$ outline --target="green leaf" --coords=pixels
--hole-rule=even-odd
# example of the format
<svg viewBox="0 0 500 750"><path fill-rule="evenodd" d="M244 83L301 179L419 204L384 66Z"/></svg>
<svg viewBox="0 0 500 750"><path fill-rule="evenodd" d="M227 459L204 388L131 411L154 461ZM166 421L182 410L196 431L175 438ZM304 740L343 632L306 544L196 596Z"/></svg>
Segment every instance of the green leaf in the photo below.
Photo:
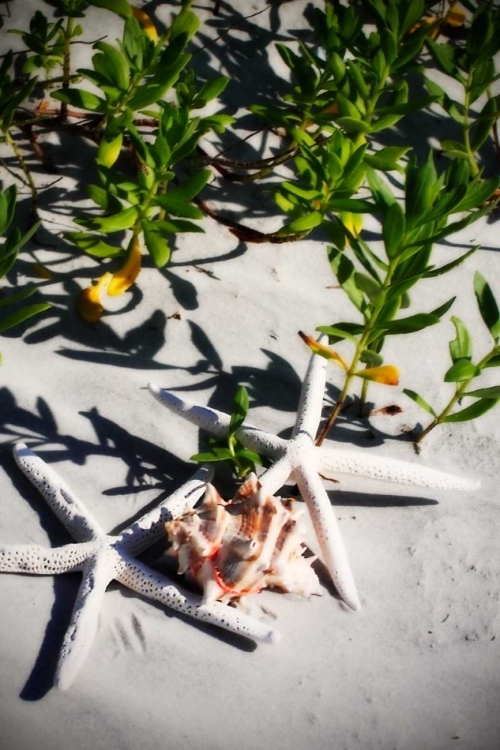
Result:
<svg viewBox="0 0 500 750"><path fill-rule="evenodd" d="M442 421L445 422L460 422L472 420L484 414L496 405L497 399L487 398L485 399L481 399L460 411L446 416Z"/></svg>
<svg viewBox="0 0 500 750"><path fill-rule="evenodd" d="M211 80L210 80L203 84L195 99L195 103L196 107L200 107L204 106L209 102L218 97L226 88L230 80L227 76L220 76Z"/></svg>
<svg viewBox="0 0 500 750"><path fill-rule="evenodd" d="M95 70L106 76L111 84L117 87L122 91L127 91L130 80L130 69L126 58L120 53L118 49L103 41L99 41L94 44L94 48L99 50L101 54L93 55L93 62Z"/></svg>
<svg viewBox="0 0 500 750"><path fill-rule="evenodd" d="M323 217L321 213L317 211L313 211L293 221L284 227L283 231L287 232L298 233L309 231L321 224Z"/></svg>
<svg viewBox="0 0 500 750"><path fill-rule="evenodd" d="M388 258L393 258L401 252L406 230L406 225L404 212L399 203L395 202L386 210L383 220L382 230L385 248Z"/></svg>
<svg viewBox="0 0 500 750"><path fill-rule="evenodd" d="M440 187L437 177L431 150L426 161L423 165L418 164L415 158L410 158L406 173L405 194L405 206L407 227L410 228L424 220L427 213L430 209Z"/></svg>
<svg viewBox="0 0 500 750"><path fill-rule="evenodd" d="M401 171L402 169L398 162L410 149L410 147L385 147L374 153L370 154L365 154L364 159L365 163L374 169L382 171L390 171L394 170Z"/></svg>
<svg viewBox="0 0 500 750"><path fill-rule="evenodd" d="M328 258L333 271L339 283L348 296L351 301L358 310L363 310L365 306L364 295L362 291L358 287L356 283L355 276L354 267L351 261L342 253L335 248L330 246L328 249Z"/></svg>
<svg viewBox="0 0 500 750"><path fill-rule="evenodd" d="M110 216L87 219L78 219L74 222L105 233L111 233L130 229L134 224L138 217L139 213L137 207L130 207Z"/></svg>
<svg viewBox="0 0 500 750"><path fill-rule="evenodd" d="M184 35L186 42L198 31L200 24L200 20L195 13L187 9L183 9L176 18L175 18L170 30L169 41L174 40L177 36Z"/></svg>
<svg viewBox="0 0 500 750"><path fill-rule="evenodd" d="M392 335L396 335L416 332L430 326L438 323L440 319L435 315L428 313L420 313L396 320L382 322L373 327L378 330L381 329Z"/></svg>
<svg viewBox="0 0 500 750"><path fill-rule="evenodd" d="M456 334L456 338L450 342L449 347L450 353L453 363L455 363L460 360L471 360L472 354L472 339L465 325L458 317L452 316L451 320L455 328Z"/></svg>
<svg viewBox="0 0 500 750"><path fill-rule="evenodd" d="M246 448L239 448L237 451L237 457L241 459L241 458L245 459L253 464L259 465L263 465L263 458L259 454L254 451L250 450Z"/></svg>
<svg viewBox="0 0 500 750"><path fill-rule="evenodd" d="M416 332L439 322L441 317L451 306L456 298L454 297L430 313L420 313L396 320L383 320L374 326L374 329L378 330L382 329L392 335Z"/></svg>
<svg viewBox="0 0 500 750"><path fill-rule="evenodd" d="M444 140L440 143L442 152L447 156L454 158L459 158L468 159L468 153L466 148L464 144L460 142L452 140Z"/></svg>
<svg viewBox="0 0 500 750"><path fill-rule="evenodd" d="M492 128L498 115L497 106L495 98L489 98L475 122L470 141L471 150L474 152L478 151L491 134Z"/></svg>
<svg viewBox="0 0 500 750"><path fill-rule="evenodd" d="M220 446L214 446L210 452L203 452L195 454L189 458L190 460L200 462L216 462L226 460L233 460L234 456L232 452L227 448Z"/></svg>
<svg viewBox="0 0 500 750"><path fill-rule="evenodd" d="M131 7L127 0L88 0L89 4L101 8L111 11L125 18L131 16L132 12Z"/></svg>
<svg viewBox="0 0 500 750"><path fill-rule="evenodd" d="M191 219L200 219L204 218L204 213L197 207L181 198L177 197L172 194L168 193L163 195L158 195L152 200L152 204L160 207L167 211L168 214L179 217Z"/></svg>
<svg viewBox="0 0 500 750"><path fill-rule="evenodd" d="M381 366L383 362L383 357L379 353L369 349L365 349L360 356L360 361L367 365L368 368L372 368Z"/></svg>
<svg viewBox="0 0 500 750"><path fill-rule="evenodd" d="M496 342L500 336L500 315L497 303L490 286L479 272L476 272L474 278L474 289L480 313L486 325Z"/></svg>
<svg viewBox="0 0 500 750"><path fill-rule="evenodd" d="M229 431L233 436L237 431L242 426L248 412L249 406L249 399L247 389L243 386L239 386L236 392L232 403L232 407Z"/></svg>
<svg viewBox="0 0 500 750"><path fill-rule="evenodd" d="M389 206L393 204L396 200L387 182L371 167L366 167L366 175L369 187L378 210L383 213Z"/></svg>
<svg viewBox="0 0 500 750"><path fill-rule="evenodd" d="M335 122L347 133L366 133L370 131L371 127L360 119L361 115L357 118L350 116L346 116L336 117Z"/></svg>
<svg viewBox="0 0 500 750"><path fill-rule="evenodd" d="M454 76L456 69L454 58L455 52L454 47L447 43L438 43L428 37L426 42L432 57L440 69L445 73L454 78Z"/></svg>
<svg viewBox="0 0 500 750"><path fill-rule="evenodd" d="M4 234L10 225L14 217L17 194L16 186L13 184L3 191L0 191L0 236Z"/></svg>
<svg viewBox="0 0 500 750"><path fill-rule="evenodd" d="M444 377L444 382L461 382L469 380L479 375L481 371L477 366L472 363L467 359L458 359L446 373Z"/></svg>
<svg viewBox="0 0 500 750"><path fill-rule="evenodd" d="M39 228L40 223L39 221L32 225L23 235L17 227L12 229L8 234L5 242L0 247L0 278L5 276L12 267L20 250L29 240Z"/></svg>
<svg viewBox="0 0 500 750"><path fill-rule="evenodd" d="M483 369L500 366L500 353L496 353L491 356L483 363L482 368Z"/></svg>
<svg viewBox="0 0 500 750"><path fill-rule="evenodd" d="M7 316L0 321L0 334L3 333L11 328L24 322L30 318L50 308L52 306L47 303L35 303L19 310Z"/></svg>
<svg viewBox="0 0 500 750"><path fill-rule="evenodd" d="M354 273L354 278L357 288L364 292L373 303L379 296L381 291L381 286L374 278L356 271Z"/></svg>
<svg viewBox="0 0 500 750"><path fill-rule="evenodd" d="M169 195L185 200L190 200L197 196L202 189L211 177L212 173L210 169L205 169L196 172L193 176L184 181L181 185L175 187L169 190Z"/></svg>
<svg viewBox="0 0 500 750"><path fill-rule="evenodd" d="M467 258L479 249L479 245L472 248L463 254L453 261L437 268L430 267L421 275L425 278L430 278L435 277L448 272L453 269L459 265Z"/></svg>
<svg viewBox="0 0 500 750"><path fill-rule="evenodd" d="M102 258L117 256L123 254L123 250L119 245L118 247L109 245L96 235L80 232L66 232L63 237L91 256Z"/></svg>
<svg viewBox="0 0 500 750"><path fill-rule="evenodd" d="M456 298L454 297L430 313L420 313L396 320L390 320L382 321L373 327L378 330L383 328L390 335L416 332L439 322L441 317L451 306Z"/></svg>
<svg viewBox="0 0 500 750"><path fill-rule="evenodd" d="M105 113L107 108L107 102L103 99L90 92L80 89L70 88L64 90L60 89L52 93L51 96L56 99L78 108L94 112Z"/></svg>
<svg viewBox="0 0 500 750"><path fill-rule="evenodd" d="M484 398L489 399L493 398L497 400L500 399L500 386L493 386L479 389L472 391L467 391L461 395L476 398Z"/></svg>
<svg viewBox="0 0 500 750"><path fill-rule="evenodd" d="M307 189L302 187L295 182L284 181L280 184L279 189L287 192L311 202L317 199L321 199L322 195L320 191L316 189Z"/></svg>
<svg viewBox="0 0 500 750"><path fill-rule="evenodd" d="M346 211L352 213L374 213L376 209L376 205L369 201L362 199L340 198L335 198L328 202L328 211Z"/></svg>
<svg viewBox="0 0 500 750"><path fill-rule="evenodd" d="M3 309L24 300L31 296L38 291L36 286L28 286L14 293L9 294L6 298L0 298L0 309Z"/></svg>
<svg viewBox="0 0 500 750"><path fill-rule="evenodd" d="M343 328L341 323L336 326L317 326L316 331L329 335L329 344L334 344L341 340L347 340L356 345L358 344L358 340L352 332ZM360 329L360 333L363 329L363 326L356 326L356 324L351 324ZM347 328L350 324L345 324Z"/></svg>
<svg viewBox="0 0 500 750"><path fill-rule="evenodd" d="M163 268L169 262L171 255L171 250L164 231L159 228L156 223L143 219L142 226L146 246L157 268Z"/></svg>
<svg viewBox="0 0 500 750"><path fill-rule="evenodd" d="M425 10L425 4L424 0L411 0L408 2L397 5L400 13L400 36L405 34L423 17Z"/></svg>
<svg viewBox="0 0 500 750"><path fill-rule="evenodd" d="M477 183L472 183L467 186L467 191L466 195L460 203L454 207L454 213L465 211L470 211L483 205L493 194L500 184L500 180L497 176L483 180L479 180ZM488 212L487 206L483 212Z"/></svg>
<svg viewBox="0 0 500 750"><path fill-rule="evenodd" d="M178 219L166 220L167 219L159 220L155 220L155 225L158 229L160 231L168 233L174 233L191 232L204 233L204 229L200 226L190 221L179 218Z"/></svg>
<svg viewBox="0 0 500 750"><path fill-rule="evenodd" d="M403 389L403 392L423 409L429 413L434 417L438 416L437 415L433 408L418 394L414 391L409 389Z"/></svg>

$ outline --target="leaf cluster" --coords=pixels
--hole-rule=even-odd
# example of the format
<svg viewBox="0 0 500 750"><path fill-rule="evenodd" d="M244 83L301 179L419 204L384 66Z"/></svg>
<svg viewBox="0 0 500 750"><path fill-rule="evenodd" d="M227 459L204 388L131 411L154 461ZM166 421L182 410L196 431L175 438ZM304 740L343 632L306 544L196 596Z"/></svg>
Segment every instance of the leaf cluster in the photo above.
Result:
<svg viewBox="0 0 500 750"><path fill-rule="evenodd" d="M13 69L13 52L9 51L5 56L0 67L0 129L5 134L12 126L15 114L18 107L29 98L36 84L36 79L32 79L25 83L20 84L15 79Z"/></svg>
<svg viewBox="0 0 500 750"><path fill-rule="evenodd" d="M209 462L229 461L237 478L242 479L250 472L255 470L255 465L262 465L262 459L259 454L246 448L240 443L237 433L244 423L249 407L249 399L247 390L241 385L237 390L233 399L227 438L220 440L213 437L208 438L209 451L202 452L192 456L191 460L204 463Z"/></svg>
<svg viewBox="0 0 500 750"><path fill-rule="evenodd" d="M29 240L38 228L38 224L33 225L29 230L22 232L15 221L17 190L14 184L4 190L0 190L0 236L3 240L0 245L0 278L4 278L12 268L20 250ZM14 312L4 313L7 309L20 303L34 294L37 290L35 286L20 289L16 292L0 299L0 333L3 333L16 325L49 308L47 303L35 303L17 308Z"/></svg>
<svg viewBox="0 0 500 750"><path fill-rule="evenodd" d="M47 79L54 67L63 66L65 34L63 26L63 18L51 24L41 11L36 11L30 21L29 31L13 29L8 32L20 36L27 48L32 54L28 54L27 58L22 67L22 73L30 74L41 68L45 70ZM77 26L71 35L76 36L82 34L82 26Z"/></svg>
<svg viewBox="0 0 500 750"><path fill-rule="evenodd" d="M477 418L495 406L500 399L500 386L492 386L470 389L471 383L482 375L486 369L500 366L500 313L497 302L490 286L480 272L476 272L474 279L474 292L481 316L494 342L493 348L477 362L473 362L473 339L465 324L460 318L453 316L451 320L455 329L455 338L450 341L449 348L452 363L444 376L444 382L455 384L455 393L446 406L439 413L421 396L411 389L404 389L405 393L423 409L433 416L433 420L420 436L419 440L438 424L450 422L463 422ZM472 399L473 403L461 408L457 411L455 407L465 398Z"/></svg>
<svg viewBox="0 0 500 750"><path fill-rule="evenodd" d="M425 43L437 69L458 83L464 94L463 100L458 100L450 96L447 90L430 79L426 80L427 89L450 117L461 126L464 136L463 141L446 140L441 143L442 150L448 157L466 159L475 165L477 161L477 153L490 136L492 128L500 115L500 97L493 95L491 88L500 76L496 69L495 57L500 49L500 9L489 4L481 4L474 8L470 24L467 28L464 43L454 45L428 38ZM475 104L480 106L479 112L472 109Z"/></svg>

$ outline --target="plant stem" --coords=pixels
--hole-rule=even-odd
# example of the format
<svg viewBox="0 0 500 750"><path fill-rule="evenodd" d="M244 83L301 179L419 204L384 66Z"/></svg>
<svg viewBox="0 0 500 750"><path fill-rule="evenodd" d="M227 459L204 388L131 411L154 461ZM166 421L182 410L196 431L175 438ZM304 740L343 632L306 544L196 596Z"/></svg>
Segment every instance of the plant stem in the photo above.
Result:
<svg viewBox="0 0 500 750"><path fill-rule="evenodd" d="M73 32L73 18L68 16L64 33L63 62L63 72L62 89L63 91L69 89L70 85L71 69L71 40ZM68 106L67 102L61 102L60 111L60 116L63 120L67 118Z"/></svg>
<svg viewBox="0 0 500 750"><path fill-rule="evenodd" d="M459 387L457 387L454 395L443 409L440 414L436 416L432 422L420 433L414 441L415 445L418 445L435 427L444 422L446 417L454 407L458 401L462 398L466 390L469 386L473 378L463 381ZM478 363L477 367L480 371L485 367L490 358L498 354L497 348L496 347L490 352Z"/></svg>
<svg viewBox="0 0 500 750"><path fill-rule="evenodd" d="M396 256L390 263L377 300L373 304L373 308L360 339L357 344L351 364L346 374L343 387L338 399L330 415L321 430L316 440L316 445L320 446L333 426L343 406L352 380L355 375L360 359L369 342L370 336L376 324L378 317L386 302L386 293L392 281L392 277L396 269L398 261ZM366 388L362 396L366 397Z"/></svg>
<svg viewBox="0 0 500 750"><path fill-rule="evenodd" d="M32 213L36 219L38 216L38 193L30 171L28 168L24 158L17 144L13 138L9 130L4 130L3 133L6 141L12 149L16 157L26 179L26 181L30 189L32 197Z"/></svg>
<svg viewBox="0 0 500 750"><path fill-rule="evenodd" d="M470 129L473 123L471 123L469 115L470 107L470 100L469 83L472 74L470 72L465 86L464 103L464 118L463 129L464 143L467 153L467 157L471 170L472 177L476 177L479 173L479 168L473 151L471 147L470 136Z"/></svg>

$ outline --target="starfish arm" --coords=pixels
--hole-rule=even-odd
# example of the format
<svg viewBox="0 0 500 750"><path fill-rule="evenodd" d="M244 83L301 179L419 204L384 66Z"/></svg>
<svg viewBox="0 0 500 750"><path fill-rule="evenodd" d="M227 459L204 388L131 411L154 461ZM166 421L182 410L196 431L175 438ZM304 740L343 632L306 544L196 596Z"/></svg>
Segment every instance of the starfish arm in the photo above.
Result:
<svg viewBox="0 0 500 750"><path fill-rule="evenodd" d="M291 475L292 471L292 466L290 461L287 456L282 456L268 469L259 477L259 483L270 495L275 495L282 486L287 482Z"/></svg>
<svg viewBox="0 0 500 750"><path fill-rule="evenodd" d="M209 407L205 407L199 406L168 391L161 389L153 383L148 383L149 390L158 401L171 411L181 416L185 419L201 428L206 430L218 437L224 438L228 435L230 423L230 416Z"/></svg>
<svg viewBox="0 0 500 750"><path fill-rule="evenodd" d="M168 391L160 389L154 383L149 383L148 388L156 399L174 413L179 415L201 428L220 438L226 438L229 432L230 416L209 407L203 407ZM273 457L282 450L286 443L283 439L249 425L243 425L238 431L237 435L244 446Z"/></svg>
<svg viewBox="0 0 500 750"><path fill-rule="evenodd" d="M143 596L156 601L187 616L222 628L255 641L275 643L279 640L279 634L267 625L241 612L236 608L218 603L207 605L201 605L201 598L190 593L176 586L168 579L153 571L142 563L123 554L122 563L116 574L116 578L124 585Z"/></svg>
<svg viewBox="0 0 500 750"><path fill-rule="evenodd" d="M241 443L247 448L254 450L263 455L272 458L279 458L285 452L288 441L258 428L243 424L236 434Z"/></svg>
<svg viewBox="0 0 500 750"><path fill-rule="evenodd" d="M315 439L321 417L326 378L327 359L314 353L311 357L303 384L301 392L297 415L296 424L293 433L294 437L300 433L304 433L308 435L313 442ZM329 337L323 336L319 336L318 342L322 343Z"/></svg>
<svg viewBox="0 0 500 750"><path fill-rule="evenodd" d="M97 631L99 614L104 594L108 585L113 578L115 569L113 559L105 548L96 552L92 558L88 559L83 568L83 578L74 607L69 627L66 632L60 653L55 678L55 684L59 689L64 690L68 689L75 679L89 652Z"/></svg>
<svg viewBox="0 0 500 750"><path fill-rule="evenodd" d="M77 541L89 541L104 536L104 532L99 524L86 509L83 504L60 478L57 473L23 443L18 443L14 449L14 457L20 469L46 500L54 513Z"/></svg>
<svg viewBox="0 0 500 750"><path fill-rule="evenodd" d="M144 515L128 527L116 538L115 545L119 545L131 555L136 556L146 549L165 534L164 523L181 515L188 509L192 508L205 491L207 483L213 478L213 468L203 464L190 479L155 508Z"/></svg>
<svg viewBox="0 0 500 750"><path fill-rule="evenodd" d="M326 475L345 474L356 475L374 479L416 486L445 490L475 490L481 485L478 481L460 477L449 473L412 463L386 457L367 455L367 451L346 451L334 449L320 448L318 456L320 474Z"/></svg>
<svg viewBox="0 0 500 750"><path fill-rule="evenodd" d="M328 496L316 471L310 471L301 463L294 467L293 475L296 480L302 496L308 507L324 563L328 570L338 592L343 601L353 610L357 610L361 607L354 580L344 544L337 521Z"/></svg>
<svg viewBox="0 0 500 750"><path fill-rule="evenodd" d="M31 544L11 545L0 546L0 572L21 573L27 573L43 575L53 575L61 573L72 572L81 568L89 553L89 546L84 544L70 544L54 549Z"/></svg>

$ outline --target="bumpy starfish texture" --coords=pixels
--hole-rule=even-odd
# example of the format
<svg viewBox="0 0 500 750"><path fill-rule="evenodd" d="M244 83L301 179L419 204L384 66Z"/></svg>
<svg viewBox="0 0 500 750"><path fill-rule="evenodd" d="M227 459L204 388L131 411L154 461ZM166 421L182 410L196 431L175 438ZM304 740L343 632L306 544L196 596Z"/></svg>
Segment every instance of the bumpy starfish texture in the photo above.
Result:
<svg viewBox="0 0 500 750"><path fill-rule="evenodd" d="M63 642L56 671L55 684L61 689L67 689L71 685L88 654L97 630L99 612L106 588L112 580L116 580L138 594L161 603L183 614L255 640L275 643L279 638L278 633L266 625L233 608L221 604L201 605L201 598L176 586L167 578L157 573L134 558L164 535L164 523L194 506L203 493L212 473L207 467L201 467L192 478L160 504L115 536L108 535L69 488L43 460L23 444L18 444L14 450L15 459L23 472L44 497L55 514L77 542L56 548L47 548L36 545L0 545L0 572L53 575L67 572L82 571L83 577L68 629Z"/></svg>
<svg viewBox="0 0 500 750"><path fill-rule="evenodd" d="M244 423L237 433L237 437L244 446L274 460L273 465L258 478L261 484L271 494L275 494L290 478L295 481L308 507L323 560L340 596L349 607L359 610L360 604L353 576L336 518L320 476L332 476L336 474L347 474L417 486L450 490L474 490L480 483L412 463L367 454L363 451L349 451L315 446L314 442L321 416L326 377L327 360L313 353L304 380L295 424L291 438L287 440ZM151 383L148 387L156 399L170 410L220 438L228 436L230 416L208 407L198 406Z"/></svg>

